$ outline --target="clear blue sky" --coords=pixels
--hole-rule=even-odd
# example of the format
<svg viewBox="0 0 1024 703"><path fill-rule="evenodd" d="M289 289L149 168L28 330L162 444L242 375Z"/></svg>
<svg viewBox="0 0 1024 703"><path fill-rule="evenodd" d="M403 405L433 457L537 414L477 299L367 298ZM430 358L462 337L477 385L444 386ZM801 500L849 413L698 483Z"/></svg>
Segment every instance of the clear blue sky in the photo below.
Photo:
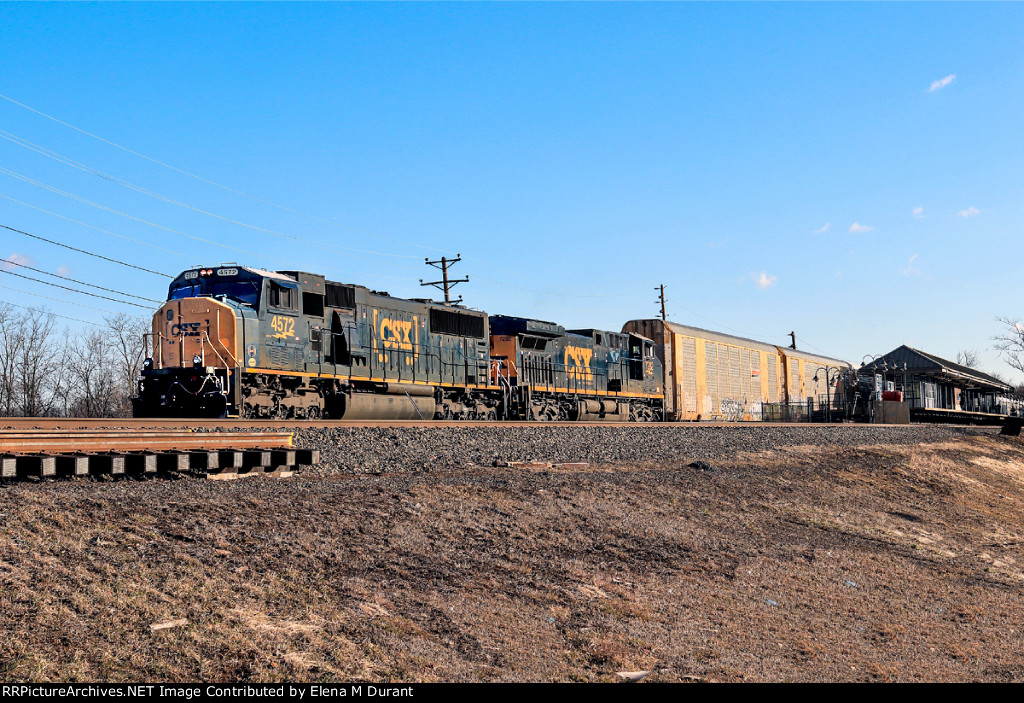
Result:
<svg viewBox="0 0 1024 703"><path fill-rule="evenodd" d="M655 316L655 285L665 283L672 320L783 344L794 329L802 347L854 361L907 344L950 358L965 347L983 351L983 368L1021 381L990 349L998 315L1024 315L1020 278L1024 216L1024 4L241 4L58 4L0 3L0 95L0 223L172 275L192 265L233 261L266 268L300 268L412 298L429 294L417 281L436 277L423 258L463 254L452 274L472 279L456 289L473 308L615 330L627 319ZM0 257L149 298L163 299L168 281L0 229ZM0 299L95 322L111 311L145 311L0 274ZM193 178L62 125L11 100L202 179ZM25 147L26 142L92 169L84 171ZM163 196L154 198L96 173Z"/></svg>

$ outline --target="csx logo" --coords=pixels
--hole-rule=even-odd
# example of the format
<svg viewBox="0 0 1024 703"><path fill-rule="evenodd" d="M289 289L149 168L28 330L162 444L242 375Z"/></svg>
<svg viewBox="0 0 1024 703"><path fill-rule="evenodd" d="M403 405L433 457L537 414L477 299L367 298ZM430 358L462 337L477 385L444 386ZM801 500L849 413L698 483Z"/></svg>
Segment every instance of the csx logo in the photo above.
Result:
<svg viewBox="0 0 1024 703"><path fill-rule="evenodd" d="M593 355L593 349L571 346L565 348L564 358L567 375L570 381L574 381L580 384L588 384L592 383L593 379L590 368L591 362Z"/></svg>
<svg viewBox="0 0 1024 703"><path fill-rule="evenodd" d="M201 323L197 322L184 322L180 323L176 323L170 327L170 336L175 337L180 335L185 337L200 336L200 332L199 330Z"/></svg>
<svg viewBox="0 0 1024 703"><path fill-rule="evenodd" d="M380 338L385 349L397 349L409 351L413 351L412 332L413 321L396 320L389 318L382 318L379 327Z"/></svg>

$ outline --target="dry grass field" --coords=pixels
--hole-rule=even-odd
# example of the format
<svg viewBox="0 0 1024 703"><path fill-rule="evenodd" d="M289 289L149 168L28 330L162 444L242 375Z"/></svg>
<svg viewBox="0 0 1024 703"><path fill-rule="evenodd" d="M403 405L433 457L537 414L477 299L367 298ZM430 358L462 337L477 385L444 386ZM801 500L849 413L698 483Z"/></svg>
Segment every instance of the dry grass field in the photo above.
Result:
<svg viewBox="0 0 1024 703"><path fill-rule="evenodd" d="M613 465L543 471L473 466L376 475L318 475L219 482L190 477L143 480L79 480L0 484L0 678L4 681L330 681L615 681L617 671L650 670L648 681L1024 681L1024 440L980 435L941 442L839 449L804 446L730 456L698 470L684 456L670 465ZM182 620L186 623L154 631L150 625Z"/></svg>

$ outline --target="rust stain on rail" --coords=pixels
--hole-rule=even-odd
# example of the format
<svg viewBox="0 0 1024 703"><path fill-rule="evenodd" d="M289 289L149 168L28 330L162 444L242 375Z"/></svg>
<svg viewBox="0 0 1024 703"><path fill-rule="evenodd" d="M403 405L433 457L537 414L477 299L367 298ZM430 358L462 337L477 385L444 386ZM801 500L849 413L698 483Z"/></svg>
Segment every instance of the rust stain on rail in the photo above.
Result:
<svg viewBox="0 0 1024 703"><path fill-rule="evenodd" d="M221 433L217 432L197 433L186 430L154 431L136 430L75 430L36 429L32 430L0 430L0 454L39 453L67 453L213 450L246 449L256 447L285 449L293 446L293 434L288 432L241 432Z"/></svg>

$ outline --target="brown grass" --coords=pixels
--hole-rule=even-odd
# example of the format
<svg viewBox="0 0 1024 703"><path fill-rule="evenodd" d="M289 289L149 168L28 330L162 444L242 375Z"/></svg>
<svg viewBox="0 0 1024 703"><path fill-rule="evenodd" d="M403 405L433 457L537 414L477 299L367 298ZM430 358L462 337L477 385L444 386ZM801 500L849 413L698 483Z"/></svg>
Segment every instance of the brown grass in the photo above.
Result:
<svg viewBox="0 0 1024 703"><path fill-rule="evenodd" d="M1024 442L992 436L930 444L843 449L800 447L715 461L718 472L622 466L551 472L472 467L456 472L213 483L199 480L73 481L0 485L0 679L7 681L257 681L304 680L459 681L616 681L616 671L652 670L649 681L1006 681L1024 679L1020 598L1024 565ZM151 633L149 625L182 618L189 624Z"/></svg>

